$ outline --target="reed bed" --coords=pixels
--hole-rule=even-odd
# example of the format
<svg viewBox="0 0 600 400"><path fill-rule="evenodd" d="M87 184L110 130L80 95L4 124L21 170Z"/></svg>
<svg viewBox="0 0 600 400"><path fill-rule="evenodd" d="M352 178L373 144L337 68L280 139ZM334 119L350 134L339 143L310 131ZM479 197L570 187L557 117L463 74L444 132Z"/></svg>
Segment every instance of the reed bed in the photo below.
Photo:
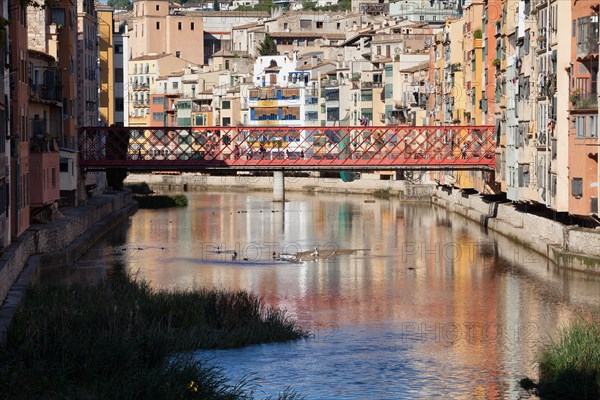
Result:
<svg viewBox="0 0 600 400"><path fill-rule="evenodd" d="M123 272L116 272L96 286L38 285L30 288L8 331L7 345L0 349L0 393L3 398L24 399L244 399L253 397L245 381L233 386L225 380L219 370L199 365L187 352L197 349L232 348L253 344L295 340L306 336L282 310L264 306L258 298L246 292L228 292L217 290L159 291ZM287 390L279 397L283 399L301 398L295 392Z"/></svg>
<svg viewBox="0 0 600 400"><path fill-rule="evenodd" d="M600 322L589 322L582 319L567 327L561 329L557 339L552 341L542 349L538 358L540 369L540 379L538 385L539 394L544 399L592 399L596 400L600 398Z"/></svg>

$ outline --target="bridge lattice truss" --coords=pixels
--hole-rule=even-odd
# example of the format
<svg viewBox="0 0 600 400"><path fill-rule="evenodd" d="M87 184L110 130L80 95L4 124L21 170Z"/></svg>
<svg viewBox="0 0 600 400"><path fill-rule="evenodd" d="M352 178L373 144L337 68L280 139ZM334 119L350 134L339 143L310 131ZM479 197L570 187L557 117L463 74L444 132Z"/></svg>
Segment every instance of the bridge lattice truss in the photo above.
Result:
<svg viewBox="0 0 600 400"><path fill-rule="evenodd" d="M88 127L79 129L80 166L89 169L122 168L148 170L162 169L181 170L231 169L246 170L313 170L334 169L357 170L396 169L470 169L493 170L495 162L494 126L451 126L437 127L391 126L349 127L107 127Z"/></svg>

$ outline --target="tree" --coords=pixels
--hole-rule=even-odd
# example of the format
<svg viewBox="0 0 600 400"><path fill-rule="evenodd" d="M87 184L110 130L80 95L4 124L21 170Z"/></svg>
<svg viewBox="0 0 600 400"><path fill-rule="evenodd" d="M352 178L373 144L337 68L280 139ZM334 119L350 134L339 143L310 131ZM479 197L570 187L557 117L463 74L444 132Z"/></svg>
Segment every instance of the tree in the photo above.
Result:
<svg viewBox="0 0 600 400"><path fill-rule="evenodd" d="M133 5L131 1L129 0L107 0L107 5L115 9L119 9L123 10L123 9L127 10L131 10L133 9Z"/></svg>
<svg viewBox="0 0 600 400"><path fill-rule="evenodd" d="M266 33L264 41L259 44L258 49L260 55L263 56L272 55L276 55L277 53L277 46L274 39L268 34L267 35Z"/></svg>

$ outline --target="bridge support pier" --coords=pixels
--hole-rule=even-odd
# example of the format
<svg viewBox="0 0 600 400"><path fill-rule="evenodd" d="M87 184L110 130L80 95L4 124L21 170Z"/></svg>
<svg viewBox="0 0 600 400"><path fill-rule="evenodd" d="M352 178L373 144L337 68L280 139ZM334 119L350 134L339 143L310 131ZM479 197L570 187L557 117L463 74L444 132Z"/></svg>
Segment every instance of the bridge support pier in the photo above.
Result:
<svg viewBox="0 0 600 400"><path fill-rule="evenodd" d="M285 202L285 193L284 176L283 171L275 171L273 174L273 202Z"/></svg>

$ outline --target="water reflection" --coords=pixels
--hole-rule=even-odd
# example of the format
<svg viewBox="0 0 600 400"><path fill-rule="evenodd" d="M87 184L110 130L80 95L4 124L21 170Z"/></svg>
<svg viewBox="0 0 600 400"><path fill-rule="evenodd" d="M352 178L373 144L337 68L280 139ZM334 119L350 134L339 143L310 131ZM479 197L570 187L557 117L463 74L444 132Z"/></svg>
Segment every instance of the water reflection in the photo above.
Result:
<svg viewBox="0 0 600 400"><path fill-rule="evenodd" d="M99 276L113 257L125 259L127 267L160 288L213 287L250 290L265 299L266 303L286 308L313 337L297 343L257 346L231 351L201 352L197 355L223 367L234 380L250 374L260 381L264 394L276 394L289 384L309 398L516 398L518 378L536 375L533 356L540 341L555 333L557 327L581 315L598 314L599 303L598 278L556 268L545 260L497 235L485 235L477 225L430 206L356 196L309 196L289 193L286 205L270 202L270 194L207 193L192 195L187 209L160 211L140 210L120 233L94 249L79 264ZM316 247L323 249L363 249L353 254L337 254L333 257L295 264L274 260L271 253L307 251ZM71 279L83 270L75 268L63 273ZM233 250L240 255L232 261Z"/></svg>

